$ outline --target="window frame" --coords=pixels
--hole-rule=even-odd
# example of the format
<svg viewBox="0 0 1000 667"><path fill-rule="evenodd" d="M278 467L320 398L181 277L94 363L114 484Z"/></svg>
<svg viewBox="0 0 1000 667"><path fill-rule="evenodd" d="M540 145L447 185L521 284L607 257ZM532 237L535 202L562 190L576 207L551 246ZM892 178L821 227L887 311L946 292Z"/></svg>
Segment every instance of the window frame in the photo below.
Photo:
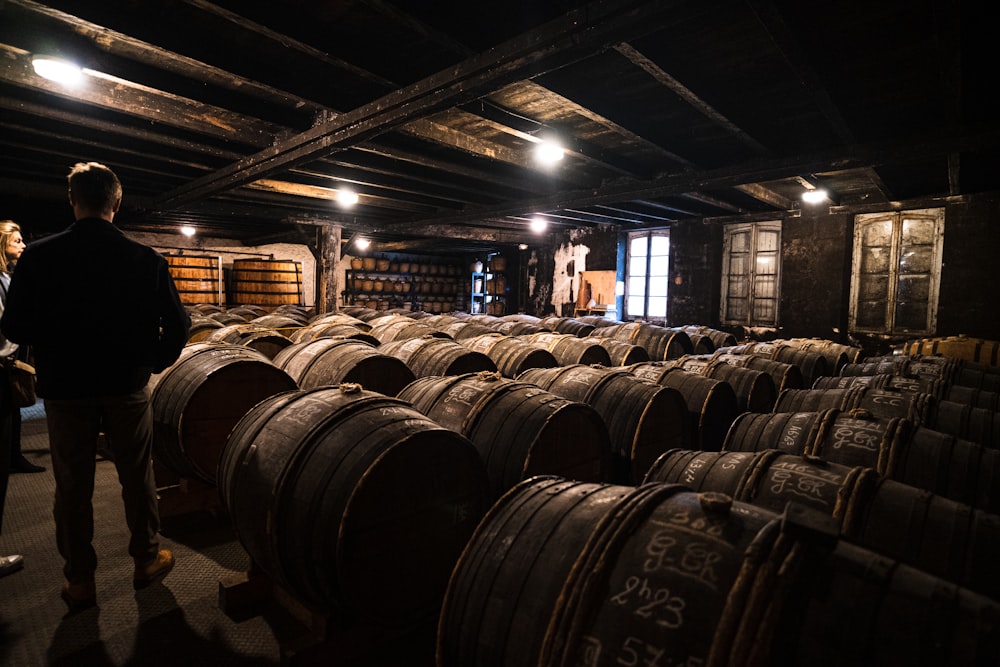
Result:
<svg viewBox="0 0 1000 667"><path fill-rule="evenodd" d="M665 229L639 231L627 233L624 272L623 319L631 319L639 317L646 320L654 318L666 321L670 310L669 295L669 278L671 262L670 251L670 229ZM666 300L665 311L663 315L649 315L650 281L650 270L652 255L652 241L654 237L665 237L668 245L667 260L668 264L667 273L667 292L664 296ZM645 278L643 302L643 312L640 314L629 311L628 306L631 295L630 285L632 276L632 244L633 240L644 236L647 240L646 265L642 274Z"/></svg>
<svg viewBox="0 0 1000 667"><path fill-rule="evenodd" d="M724 231L721 285L720 314L720 323L733 326L758 327L780 327L780 311L782 267L782 220L730 224L725 226ZM757 265L758 237L761 231L777 232L777 246L775 250L775 262L773 300L774 298L774 314L773 321L761 321L754 318L754 299L758 298L756 286L757 273L752 269ZM727 317L730 298L729 289L732 255L732 245L735 235L750 230L750 246L749 269L747 275L747 316L745 321Z"/></svg>
<svg viewBox="0 0 1000 667"><path fill-rule="evenodd" d="M936 331L943 257L945 222L945 209L940 207L899 211L893 211L856 215L854 221L849 316L849 332L891 336L934 335ZM931 221L934 225L934 244L927 300L927 316L923 330L896 326L897 300L899 289L902 232L905 219L918 219ZM867 226L891 221L893 225L889 266L888 294L885 299L885 318L883 327L859 327L862 269L864 265L864 231Z"/></svg>

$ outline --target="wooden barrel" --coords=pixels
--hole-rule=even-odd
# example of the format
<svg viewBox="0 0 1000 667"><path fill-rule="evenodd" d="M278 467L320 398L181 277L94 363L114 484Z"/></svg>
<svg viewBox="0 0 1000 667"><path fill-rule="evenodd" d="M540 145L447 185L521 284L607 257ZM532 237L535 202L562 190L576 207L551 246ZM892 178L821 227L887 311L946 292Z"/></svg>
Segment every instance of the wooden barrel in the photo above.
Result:
<svg viewBox="0 0 1000 667"><path fill-rule="evenodd" d="M728 383L677 368L658 369L654 367L651 374L644 368L645 364L640 363L628 366L626 370L641 378L656 377L655 384L676 389L685 400L690 421L689 429L695 436L693 441L696 448L700 450L717 451L722 448L729 428L739 413L738 403L735 391Z"/></svg>
<svg viewBox="0 0 1000 667"><path fill-rule="evenodd" d="M560 365L567 366L578 364L592 365L597 364L610 367L612 363L609 352L594 338L581 338L571 334L563 334L552 332L542 332L523 336L527 341L542 345L550 352Z"/></svg>
<svg viewBox="0 0 1000 667"><path fill-rule="evenodd" d="M304 305L302 282L302 270L300 262L288 260L234 259L231 273L232 285L232 303L244 305L257 305L270 309L283 304Z"/></svg>
<svg viewBox="0 0 1000 667"><path fill-rule="evenodd" d="M994 367L1000 366L1000 341L990 340L959 335L960 336L936 337L913 340L906 343L902 346L902 353L909 355L920 355L939 356L968 361Z"/></svg>
<svg viewBox="0 0 1000 667"><path fill-rule="evenodd" d="M379 348L381 352L395 357L401 360L412 370L416 377L460 375L482 371L497 371L496 365L487 355L474 351L451 339L431 336L382 343Z"/></svg>
<svg viewBox="0 0 1000 667"><path fill-rule="evenodd" d="M544 346L513 336L507 336L497 333L490 333L472 338L464 338L457 341L471 350L485 354L492 360L503 377L514 379L527 370L533 368L548 368L558 366L558 361Z"/></svg>
<svg viewBox="0 0 1000 667"><path fill-rule="evenodd" d="M291 337L292 342L298 343L305 342L327 337L341 337L352 338L366 342L376 347L380 345L380 341L369 333L369 329L364 329L352 324L329 322L320 322L307 325L298 331L293 333Z"/></svg>
<svg viewBox="0 0 1000 667"><path fill-rule="evenodd" d="M735 354L726 352L726 347L716 351L713 356L715 360L753 370L757 370L770 374L777 392L787 389L801 389L806 387L804 375L799 367L793 364L773 360L764 356L743 354Z"/></svg>
<svg viewBox="0 0 1000 667"><path fill-rule="evenodd" d="M226 326L217 320L210 317L200 316L191 316L187 342L190 343L196 343L205 341L214 331L222 328Z"/></svg>
<svg viewBox="0 0 1000 667"><path fill-rule="evenodd" d="M170 273L182 304L215 304L221 306L225 305L224 282L221 256L165 255Z"/></svg>
<svg viewBox="0 0 1000 667"><path fill-rule="evenodd" d="M597 328L593 325L587 323L575 318L550 316L542 319L538 325L543 328L554 332L582 337L588 336Z"/></svg>
<svg viewBox="0 0 1000 667"><path fill-rule="evenodd" d="M827 362L827 369L832 376L839 373L841 367L849 363L856 363L861 359L862 349L858 347L841 344L831 340L818 338L792 338L779 341L783 344L805 350L809 350L817 352L824 356Z"/></svg>
<svg viewBox="0 0 1000 667"><path fill-rule="evenodd" d="M324 337L310 341L294 344L279 352L274 359L274 364L286 372L304 389L347 383L357 384L368 390L394 396L417 377L404 362L359 339L343 337Z"/></svg>
<svg viewBox="0 0 1000 667"><path fill-rule="evenodd" d="M450 572L488 506L486 471L473 445L462 435L439 426L404 401L349 385L288 392L260 402L232 429L220 468L220 495L242 545L258 567L307 607L386 627L399 627L439 612Z"/></svg>
<svg viewBox="0 0 1000 667"><path fill-rule="evenodd" d="M498 373L484 372L450 377L426 377L417 379L399 392L398 398L407 401L436 423L461 433L473 442L485 463L490 482L491 500L495 500L519 482L535 475L554 474L581 481L604 482L609 476L611 449L610 438L603 420L591 406L581 402L567 400L531 384L502 378Z"/></svg>
<svg viewBox="0 0 1000 667"><path fill-rule="evenodd" d="M728 524L724 517L709 518L708 503L678 485L653 485L643 488L586 483L553 477L535 477L519 484L490 509L459 560L445 599L439 628L437 654L439 667L520 667L530 665L597 664L592 660L580 661L572 652L590 642L562 640L553 645L555 623L572 615L582 602L574 594L617 572L641 572L631 587L625 574L614 592L623 592L628 612L641 607L642 583L647 583L651 595L661 589L670 593L655 606L664 610L654 617L669 618L669 611L684 602L685 629L662 651L663 640L653 643L662 664L683 664L678 655L706 656L714 625L745 549L774 515L754 508L747 512L742 525L705 535L718 568L715 587L696 577L677 576L678 581L664 586L659 578L667 574L668 568L643 568L639 559L624 553L587 572L578 571L591 554L608 547L608 540L624 527L653 531L660 524L661 541L644 530L636 541L677 544L677 554L699 539L690 525L701 519L705 525ZM644 646L654 637L642 622L645 617L637 614L626 626L634 629L634 643ZM651 510L653 506L666 505L676 496L681 502L660 514ZM601 604L587 599L588 609L597 610ZM552 619L540 626L536 619Z"/></svg>
<svg viewBox="0 0 1000 667"><path fill-rule="evenodd" d="M880 418L903 418L925 427L935 427L939 403L929 394L908 393L871 387L860 386L842 389L793 389L782 391L779 395L774 408L774 412L804 412L837 409L844 411L859 409L867 410L874 416ZM964 438L963 434L943 429L937 429Z"/></svg>
<svg viewBox="0 0 1000 667"><path fill-rule="evenodd" d="M612 338L604 337L598 337L594 339L608 352L611 367L621 367L639 363L649 361L649 356L645 348Z"/></svg>
<svg viewBox="0 0 1000 667"><path fill-rule="evenodd" d="M153 416L154 442L154 459L168 469L181 477L198 479L213 485L217 483L218 464L230 431L249 409L262 400L272 395L297 389L295 381L260 352L245 346L222 343L196 343L186 345L177 361L169 368L151 378L149 386Z"/></svg>
<svg viewBox="0 0 1000 667"><path fill-rule="evenodd" d="M735 346L738 342L734 334L724 331L701 325L687 325L680 328L690 334L699 334L708 338L711 342L713 346L713 350L724 347Z"/></svg>
<svg viewBox="0 0 1000 667"><path fill-rule="evenodd" d="M237 324L242 324L248 322L248 318L232 312L226 311L221 311L219 312L208 315L209 318L217 321L224 325Z"/></svg>
<svg viewBox="0 0 1000 667"><path fill-rule="evenodd" d="M818 412L792 412L768 414L745 413L736 418L727 436L724 449L730 451L758 451L766 449L780 449L783 453L815 456L840 465L871 467L887 478L932 492L946 498L994 513L1000 510L1000 451L919 426L906 420L877 418L866 412L843 413L837 409Z"/></svg>
<svg viewBox="0 0 1000 667"><path fill-rule="evenodd" d="M484 325L471 322L466 322L458 321L439 328L447 335L457 341L465 340L492 333L491 329Z"/></svg>
<svg viewBox="0 0 1000 667"><path fill-rule="evenodd" d="M1000 413L990 409L982 408L963 402L947 400L939 400L934 403L934 407L924 425L935 430L978 443L993 449L1000 449Z"/></svg>
<svg viewBox="0 0 1000 667"><path fill-rule="evenodd" d="M612 482L633 484L638 482L655 459L665 451L677 447L688 448L695 434L689 432L687 409L684 399L677 390L643 381L625 370L578 364L570 366L531 369L519 375L518 380L532 383L559 396L589 404L601 415L611 436L613 457Z"/></svg>
<svg viewBox="0 0 1000 667"><path fill-rule="evenodd" d="M738 408L740 412L770 412L773 408L778 393L772 376L763 371L733 365L721 360L717 360L704 369L703 374L707 377L728 383L733 389L737 399Z"/></svg>
<svg viewBox="0 0 1000 667"><path fill-rule="evenodd" d="M613 326L595 329L595 335L612 337L642 347L646 350L650 360L661 361L678 358L686 354L692 354L694 350L689 336L684 332L656 325L641 323L621 323Z"/></svg>
<svg viewBox="0 0 1000 667"><path fill-rule="evenodd" d="M239 324L228 325L213 331L205 338L205 342L220 342L249 347L260 352L269 359L273 360L276 354L293 343L289 337L276 331L262 328L255 324L246 322Z"/></svg>
<svg viewBox="0 0 1000 667"><path fill-rule="evenodd" d="M536 324L526 322L497 320L491 323L486 324L492 331L506 335L513 336L519 336L528 335L545 332L547 329Z"/></svg>
<svg viewBox="0 0 1000 667"><path fill-rule="evenodd" d="M666 364L673 364L686 371L729 383L736 393L741 411L762 412L769 412L773 409L778 393L771 373L789 373L793 379L799 377L797 367L779 362L773 362L762 357L753 357L746 355L727 355L720 357L713 355L685 355ZM749 368L744 365L755 360L769 366L771 372Z"/></svg>
<svg viewBox="0 0 1000 667"><path fill-rule="evenodd" d="M704 354L711 354L716 350L716 346L710 337L706 334L688 327L667 327L671 330L685 335L689 338L692 348L691 354L699 355Z"/></svg>
<svg viewBox="0 0 1000 667"><path fill-rule="evenodd" d="M424 337L451 338L448 334L422 322L403 316L395 316L382 321L373 320L370 334L382 343L386 343Z"/></svg>
<svg viewBox="0 0 1000 667"><path fill-rule="evenodd" d="M989 661L998 647L997 602L826 533L827 518L815 510L794 504L782 516L715 492L695 493L677 484L649 484L637 488L578 483L544 476L522 482L490 509L457 563L441 614L436 654L438 667L520 667L524 665L723 665L972 664ZM935 660L928 662L923 640L934 636Z"/></svg>
<svg viewBox="0 0 1000 667"><path fill-rule="evenodd" d="M690 450L673 450L662 455L649 470L643 482L681 483L696 491L718 492L777 513L783 512L788 502L802 503L835 518L842 536L875 551L981 593L1000 599L1000 578L993 576L993 564L1000 560L1000 517L883 477L872 468L844 466L813 457L784 454L776 449L757 452L701 452Z"/></svg>

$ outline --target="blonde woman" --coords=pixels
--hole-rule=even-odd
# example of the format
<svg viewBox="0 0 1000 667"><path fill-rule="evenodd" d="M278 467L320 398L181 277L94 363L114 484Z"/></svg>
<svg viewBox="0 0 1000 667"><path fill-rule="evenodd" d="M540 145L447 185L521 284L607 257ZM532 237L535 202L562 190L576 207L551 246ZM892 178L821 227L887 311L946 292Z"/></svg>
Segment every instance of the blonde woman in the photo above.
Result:
<svg viewBox="0 0 1000 667"><path fill-rule="evenodd" d="M3 303L0 303L0 316L6 299L6 290L13 272L13 268L26 246L19 227L17 223L7 220L0 223L0 282L0 294L3 298ZM25 458L21 450L21 417L19 408L14 408L12 430L10 458L11 473L36 473L43 472L46 468L32 463ZM14 350L14 355L23 360L27 360L26 349L22 347ZM6 350L0 347L0 357L7 356ZM5 345L14 345L5 341Z"/></svg>
<svg viewBox="0 0 1000 667"><path fill-rule="evenodd" d="M3 513L13 453L15 449L20 457L20 410L14 407L3 361L8 359L12 360L19 347L0 335L0 534L2 534ZM0 316L7 301L6 297L13 265L25 247L19 226L11 220L0 221L0 293ZM13 573L23 567L23 557L18 554L0 556L0 577Z"/></svg>

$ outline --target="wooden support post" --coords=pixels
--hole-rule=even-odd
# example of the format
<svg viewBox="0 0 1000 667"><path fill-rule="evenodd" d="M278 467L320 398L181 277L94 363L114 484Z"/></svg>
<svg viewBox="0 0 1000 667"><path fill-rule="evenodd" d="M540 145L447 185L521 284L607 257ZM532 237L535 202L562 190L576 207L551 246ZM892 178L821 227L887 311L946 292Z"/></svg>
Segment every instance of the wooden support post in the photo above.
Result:
<svg viewBox="0 0 1000 667"><path fill-rule="evenodd" d="M340 289L337 269L341 258L340 254L342 233L342 228L336 225L320 226L319 253L320 257L317 267L317 286L318 290L317 303L317 314L337 312L337 299Z"/></svg>

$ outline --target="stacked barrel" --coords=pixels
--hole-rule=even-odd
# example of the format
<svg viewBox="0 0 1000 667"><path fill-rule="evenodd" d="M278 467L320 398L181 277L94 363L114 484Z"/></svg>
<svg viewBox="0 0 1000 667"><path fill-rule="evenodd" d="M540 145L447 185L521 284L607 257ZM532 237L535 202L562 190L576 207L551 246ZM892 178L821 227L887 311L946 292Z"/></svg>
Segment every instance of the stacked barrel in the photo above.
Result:
<svg viewBox="0 0 1000 667"><path fill-rule="evenodd" d="M176 364L155 380L153 398L161 464L219 487L219 497L255 567L306 608L383 627L435 626L438 665L625 664L640 653L656 664L927 664L984 664L1000 647L1000 585L991 571L1000 551L1000 440L978 412L958 412L945 403L962 395L967 409L987 411L997 376L973 366L915 357L865 360L832 342L809 339L736 344L730 335L710 329L550 318L381 311L359 308L317 315L289 303L271 311L214 309L199 303L191 311L209 323ZM224 421L211 421L207 404L212 396L228 405Z"/></svg>

